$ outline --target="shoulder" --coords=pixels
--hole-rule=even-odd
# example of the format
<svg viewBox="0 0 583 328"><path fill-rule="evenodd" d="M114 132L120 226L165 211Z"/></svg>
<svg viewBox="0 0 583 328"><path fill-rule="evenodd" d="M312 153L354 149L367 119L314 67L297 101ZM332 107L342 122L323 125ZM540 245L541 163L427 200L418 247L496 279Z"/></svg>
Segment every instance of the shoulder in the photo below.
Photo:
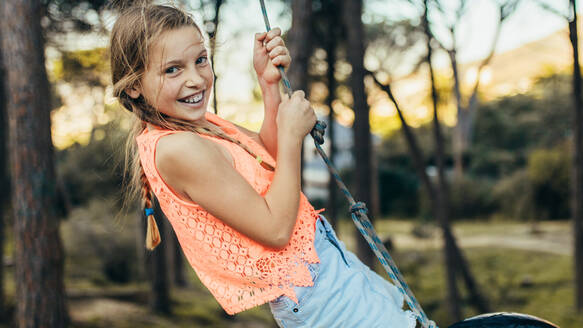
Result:
<svg viewBox="0 0 583 328"><path fill-rule="evenodd" d="M156 166L161 176L171 187L184 196L184 185L197 178L206 175L220 167L227 165L232 167L233 159L228 150L224 147L200 136L195 133L185 131L167 135L160 138L156 147L155 160Z"/></svg>
<svg viewBox="0 0 583 328"><path fill-rule="evenodd" d="M210 160L216 160L216 156L222 157L232 163L232 157L229 151L223 146L216 142L211 141L195 133L186 131L181 131L161 137L158 142L156 149L156 163L165 166L182 163L186 161L206 162Z"/></svg>
<svg viewBox="0 0 583 328"><path fill-rule="evenodd" d="M162 136L159 140L156 146L156 163L159 169L174 163L180 162L187 156L191 159L201 159L205 157L204 154L212 149L201 140L203 139L194 133L184 131L186 132L178 132Z"/></svg>

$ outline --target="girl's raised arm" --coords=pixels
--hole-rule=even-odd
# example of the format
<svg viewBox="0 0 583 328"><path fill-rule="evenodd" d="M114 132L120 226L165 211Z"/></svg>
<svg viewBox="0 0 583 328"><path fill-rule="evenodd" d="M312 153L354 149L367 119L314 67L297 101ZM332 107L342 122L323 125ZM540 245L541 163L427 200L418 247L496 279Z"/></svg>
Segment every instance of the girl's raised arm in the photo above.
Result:
<svg viewBox="0 0 583 328"><path fill-rule="evenodd" d="M281 36L281 29L275 28L266 33L258 33L255 35L254 50L254 57L253 61L259 84L262 92L264 104L264 119L259 133L259 137L265 147L273 158L277 158L278 135L276 121L278 107L281 101L281 96L279 86L279 82L281 77L278 66L287 69L291 62L291 58Z"/></svg>

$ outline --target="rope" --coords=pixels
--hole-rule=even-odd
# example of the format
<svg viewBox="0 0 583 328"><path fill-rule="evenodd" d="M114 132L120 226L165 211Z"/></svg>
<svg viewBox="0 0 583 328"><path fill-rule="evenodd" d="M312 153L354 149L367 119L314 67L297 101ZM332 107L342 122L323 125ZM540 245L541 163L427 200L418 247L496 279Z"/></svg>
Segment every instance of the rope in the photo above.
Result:
<svg viewBox="0 0 583 328"><path fill-rule="evenodd" d="M436 324L428 318L413 294L386 248L379 238L370 220L367 215L368 211L365 203L355 201L348 189L341 179L337 171L321 146L324 142L324 134L326 125L323 121L318 121L310 133L314 139L315 146L318 152L326 164L340 189L350 204L351 217L358 230L363 236L389 276L394 284L403 295L408 306L414 313L417 319L423 328L437 328ZM282 81L286 90L287 94L291 96L291 85L285 74L283 67L279 67L282 77ZM264 1L260 0L261 8L267 32L271 30Z"/></svg>

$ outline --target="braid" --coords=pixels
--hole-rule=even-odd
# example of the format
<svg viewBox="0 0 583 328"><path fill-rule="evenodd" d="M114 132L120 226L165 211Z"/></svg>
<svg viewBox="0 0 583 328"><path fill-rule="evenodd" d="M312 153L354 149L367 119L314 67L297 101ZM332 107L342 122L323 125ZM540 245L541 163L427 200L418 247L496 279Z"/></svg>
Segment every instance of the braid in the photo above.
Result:
<svg viewBox="0 0 583 328"><path fill-rule="evenodd" d="M158 227L155 219L154 212L152 204L152 194L150 186L142 166L140 164L140 179L142 186L142 195L143 207L145 211L147 218L147 224L146 239L145 243L147 249L152 250L161 242L161 239Z"/></svg>
<svg viewBox="0 0 583 328"><path fill-rule="evenodd" d="M142 204L144 208L152 208L152 204L151 189L148 181L142 166L140 165L141 172L140 175L140 179L142 186L142 191L141 196Z"/></svg>

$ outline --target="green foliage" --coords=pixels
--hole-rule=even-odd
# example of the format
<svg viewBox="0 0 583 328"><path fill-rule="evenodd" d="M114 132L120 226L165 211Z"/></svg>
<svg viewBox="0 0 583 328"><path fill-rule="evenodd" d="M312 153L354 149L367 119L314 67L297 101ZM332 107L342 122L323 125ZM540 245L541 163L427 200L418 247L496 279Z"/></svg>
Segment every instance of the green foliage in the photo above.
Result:
<svg viewBox="0 0 583 328"><path fill-rule="evenodd" d="M450 202L452 218L472 218L489 216L497 209L497 205L491 191L492 191L492 182L486 179L464 177L459 180L454 180L450 187Z"/></svg>
<svg viewBox="0 0 583 328"><path fill-rule="evenodd" d="M532 218L534 214L533 205L532 189L528 180L528 176L526 170L517 170L513 174L498 181L493 189L493 195L498 205L499 212L503 217L526 220Z"/></svg>
<svg viewBox="0 0 583 328"><path fill-rule="evenodd" d="M381 213L385 215L389 213L400 216L411 217L418 214L418 195L419 183L414 172L397 167L388 167L384 166L379 169L380 209Z"/></svg>
<svg viewBox="0 0 583 328"><path fill-rule="evenodd" d="M122 162L122 152L124 147L125 131L115 122L103 126L95 127L90 143L86 146L76 144L57 153L57 171L64 183L65 197L72 207L85 204L91 199L97 197L108 197L120 195L122 175L120 163Z"/></svg>
<svg viewBox="0 0 583 328"><path fill-rule="evenodd" d="M569 152L562 148L550 149L552 150L543 149L534 151L529 155L527 171L533 194L533 205L536 210L536 214L539 219L564 219L569 217L569 208L570 178L569 171L571 160Z"/></svg>
<svg viewBox="0 0 583 328"><path fill-rule="evenodd" d="M109 84L110 75L109 60L106 48L95 48L89 50L67 51L62 51L60 59L54 62L53 69L51 73L53 81L61 81L81 83L86 83L95 86L105 86Z"/></svg>
<svg viewBox="0 0 583 328"><path fill-rule="evenodd" d="M527 167L517 171L513 174L500 180L494 188L494 196L500 208L500 212L503 216L521 219L536 219L540 220L559 219L569 218L569 198L570 188L569 177L570 155L565 146L552 149L539 149L529 153Z"/></svg>
<svg viewBox="0 0 583 328"><path fill-rule="evenodd" d="M526 166L528 155L532 150L540 148L551 148L561 144L570 134L571 128L569 119L572 107L570 100L570 90L569 77L562 75L553 75L540 79L529 93L505 97L493 102L487 103L478 108L474 132L473 145L468 155L470 159L469 174L497 178L509 175Z"/></svg>
<svg viewBox="0 0 583 328"><path fill-rule="evenodd" d="M82 266L71 268L68 273L74 276L81 275L97 284L103 284L107 282L126 283L135 278L137 269L139 264L136 258L136 230L139 230L136 220L118 216L119 209L116 205L116 201L113 197L103 198L94 196L86 205L75 208L63 224L62 231L66 252L69 261Z"/></svg>
<svg viewBox="0 0 583 328"><path fill-rule="evenodd" d="M508 96L483 104L478 108L473 133L472 147L464 155L466 177L460 181L450 180L451 214L453 218L488 217L497 211L504 217L522 219L563 219L568 217L570 147L568 141L571 134L571 124L570 77L563 75L551 75L539 79L528 93ZM379 163L393 170L392 175L398 175L402 172L415 173L409 149L401 132L387 137L379 149ZM435 143L431 124L426 124L414 130L419 146L424 154L424 167L434 166ZM393 180L388 186L381 180L381 190L390 198L382 197L385 214L402 215L397 212L393 213L389 205L395 195L401 193L409 182ZM421 185L419 197L410 196L415 202L421 216L431 217L431 208L425 188ZM446 170L452 171L450 150L445 149ZM444 128L445 145L450 146L450 129Z"/></svg>

